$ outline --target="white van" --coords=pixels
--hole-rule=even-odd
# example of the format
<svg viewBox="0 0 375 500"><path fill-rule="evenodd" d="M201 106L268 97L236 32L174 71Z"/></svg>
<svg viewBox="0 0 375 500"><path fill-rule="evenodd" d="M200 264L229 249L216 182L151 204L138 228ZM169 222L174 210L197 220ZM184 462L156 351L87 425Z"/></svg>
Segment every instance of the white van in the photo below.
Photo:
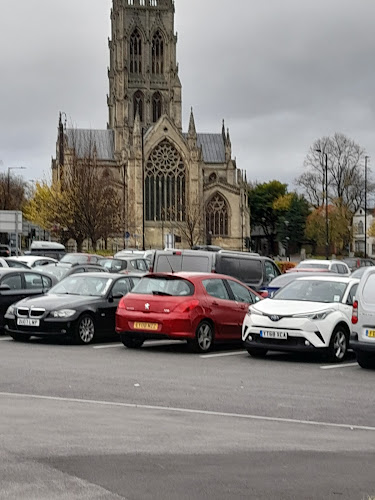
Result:
<svg viewBox="0 0 375 500"><path fill-rule="evenodd" d="M367 268L361 279L355 297L352 314L352 330L350 340L350 347L356 352L358 364L363 368L368 368L375 367L375 266Z"/></svg>
<svg viewBox="0 0 375 500"><path fill-rule="evenodd" d="M29 252L26 253L29 255L33 255L49 257L59 260L66 254L66 250L65 246L59 243L52 242L46 241L32 241Z"/></svg>

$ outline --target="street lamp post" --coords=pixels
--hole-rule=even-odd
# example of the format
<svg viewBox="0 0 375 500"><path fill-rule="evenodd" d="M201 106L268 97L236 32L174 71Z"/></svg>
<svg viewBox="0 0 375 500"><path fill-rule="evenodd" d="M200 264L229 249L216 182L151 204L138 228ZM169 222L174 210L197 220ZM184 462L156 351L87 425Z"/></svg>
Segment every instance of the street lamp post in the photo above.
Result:
<svg viewBox="0 0 375 500"><path fill-rule="evenodd" d="M315 149L316 152L324 154L325 158L325 201L324 199L325 205L325 226L326 231L325 254L326 259L330 258L329 257L329 236L328 215L328 155L320 149Z"/></svg>
<svg viewBox="0 0 375 500"><path fill-rule="evenodd" d="M367 258L367 168L368 156L365 156L365 175L364 194L364 201L365 221L365 229L364 227L365 235L365 248L364 257Z"/></svg>
<svg viewBox="0 0 375 500"><path fill-rule="evenodd" d="M26 167L21 166L19 167L8 167L7 180L7 210L9 210L10 204L10 170L19 169L26 169Z"/></svg>

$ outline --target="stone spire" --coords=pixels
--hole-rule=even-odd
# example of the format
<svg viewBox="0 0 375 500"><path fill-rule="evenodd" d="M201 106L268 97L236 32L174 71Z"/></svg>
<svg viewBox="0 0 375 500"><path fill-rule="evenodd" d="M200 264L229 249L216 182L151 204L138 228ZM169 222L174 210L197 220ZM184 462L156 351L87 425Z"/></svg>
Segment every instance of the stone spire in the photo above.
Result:
<svg viewBox="0 0 375 500"><path fill-rule="evenodd" d="M134 149L139 148L141 148L141 144L142 138L141 134L142 134L141 128L141 124L139 112L139 111L138 107L137 110L136 115L134 120L133 137L133 145Z"/></svg>
<svg viewBox="0 0 375 500"><path fill-rule="evenodd" d="M224 129L224 134L225 140L224 138L225 148L225 153L226 163L229 163L231 159L232 153L231 141L230 139L229 128L227 129L227 133L225 136L225 131Z"/></svg>
<svg viewBox="0 0 375 500"><path fill-rule="evenodd" d="M194 116L193 112L193 108L191 108L190 119L189 123L188 136L192 138L196 139L197 135L196 130Z"/></svg>

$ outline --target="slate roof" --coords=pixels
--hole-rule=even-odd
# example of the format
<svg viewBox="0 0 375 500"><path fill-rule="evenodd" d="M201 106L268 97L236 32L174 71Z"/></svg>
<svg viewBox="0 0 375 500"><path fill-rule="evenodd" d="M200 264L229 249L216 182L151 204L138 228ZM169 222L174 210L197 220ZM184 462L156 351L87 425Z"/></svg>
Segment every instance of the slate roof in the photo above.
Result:
<svg viewBox="0 0 375 500"><path fill-rule="evenodd" d="M197 133L197 142L198 146L202 148L203 159L205 163L225 163L225 147L222 134L206 133ZM188 136L188 133L184 133L185 140Z"/></svg>
<svg viewBox="0 0 375 500"><path fill-rule="evenodd" d="M113 130L102 130L80 129L68 129L65 131L69 148L74 148L78 157L83 158L86 156L92 156L95 148L98 160L114 161L114 134ZM91 152L87 150L91 148Z"/></svg>
<svg viewBox="0 0 375 500"><path fill-rule="evenodd" d="M110 161L114 160L114 131L109 129L102 130L80 129L66 129L66 135L69 149L74 147L79 158L84 158L85 156L92 155L94 146L95 146L98 160ZM225 163L225 147L222 134L204 133L199 133L197 136L197 145L202 148L203 159L205 163L220 164ZM187 139L187 132L183 136ZM88 148L92 148L89 153Z"/></svg>

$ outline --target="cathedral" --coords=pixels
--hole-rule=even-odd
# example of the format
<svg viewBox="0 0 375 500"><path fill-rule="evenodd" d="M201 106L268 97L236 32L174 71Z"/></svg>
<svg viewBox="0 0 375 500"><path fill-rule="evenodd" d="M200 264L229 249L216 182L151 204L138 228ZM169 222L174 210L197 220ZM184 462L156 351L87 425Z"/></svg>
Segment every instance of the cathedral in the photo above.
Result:
<svg viewBox="0 0 375 500"><path fill-rule="evenodd" d="M238 169L232 155L230 135L223 124L218 124L218 133L198 133L192 109L187 132L182 129L182 87L179 77L176 56L177 37L174 30L174 17L175 9L173 0L113 0L111 15L112 38L109 42L110 62L108 73L110 90L107 98L109 117L106 130L88 130L67 128L60 118L56 157L52 162L53 181L63 178L73 152L78 157L86 152L88 140L94 145L96 165L103 179L117 187L122 200L122 226L128 247L163 248L169 236L176 247L187 248L193 244L213 244L226 249L243 250L250 233L250 226L246 182L243 172ZM194 233L194 241L187 236Z"/></svg>

